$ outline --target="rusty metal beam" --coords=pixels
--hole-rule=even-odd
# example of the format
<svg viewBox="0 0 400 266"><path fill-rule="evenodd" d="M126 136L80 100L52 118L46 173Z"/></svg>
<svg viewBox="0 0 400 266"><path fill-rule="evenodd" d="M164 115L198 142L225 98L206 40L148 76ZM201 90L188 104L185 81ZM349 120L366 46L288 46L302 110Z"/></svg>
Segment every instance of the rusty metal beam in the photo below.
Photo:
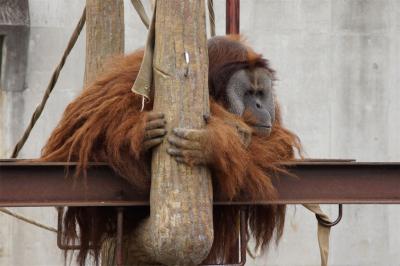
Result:
<svg viewBox="0 0 400 266"><path fill-rule="evenodd" d="M86 181L81 177L74 182L73 177L76 165L72 163L41 163L26 161L18 161L2 160L0 164L0 206L7 207L30 206L141 206L148 205L148 197L116 174L106 164L92 164L87 174ZM279 173L275 185L279 192L280 198L273 202L260 199L255 201L240 200L233 202L226 202L216 201L215 204L268 204L273 203L282 204L319 203L387 204L392 203L400 204L400 163L370 163L315 161L305 161L307 162L289 163L284 164L290 173Z"/></svg>
<svg viewBox="0 0 400 266"><path fill-rule="evenodd" d="M226 34L239 34L240 32L240 0L226 0Z"/></svg>

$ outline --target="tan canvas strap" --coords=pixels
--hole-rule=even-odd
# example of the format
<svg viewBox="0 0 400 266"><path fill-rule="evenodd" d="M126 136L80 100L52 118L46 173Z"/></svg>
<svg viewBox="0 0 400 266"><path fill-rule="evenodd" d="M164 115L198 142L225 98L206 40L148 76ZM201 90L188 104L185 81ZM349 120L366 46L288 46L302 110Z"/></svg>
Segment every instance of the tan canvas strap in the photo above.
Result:
<svg viewBox="0 0 400 266"><path fill-rule="evenodd" d="M329 247L330 227L325 226L318 223L318 229L317 231L319 248L320 250L321 262L321 266L328 266ZM312 212L317 215L323 220L329 223L330 222L329 218L321 209L319 204L303 204L303 206Z"/></svg>
<svg viewBox="0 0 400 266"><path fill-rule="evenodd" d="M149 29L146 42L143 61L142 62L138 75L132 88L132 92L143 96L146 101L150 100L152 82L153 78L153 56L154 52L155 32L155 22L157 5L155 0L155 4L152 18L149 25L148 21L149 21L148 17L140 0L131 0L136 10L141 18L143 22ZM215 18L213 6L213 2L209 1L210 22L211 36L215 35Z"/></svg>
<svg viewBox="0 0 400 266"><path fill-rule="evenodd" d="M154 11L150 25L149 29L146 43L145 47L144 56L138 75L134 83L132 88L132 92L140 95L144 97L144 99L148 100L150 99L152 82L153 78L153 55L154 51L155 31L155 24L156 10L157 6L155 6Z"/></svg>

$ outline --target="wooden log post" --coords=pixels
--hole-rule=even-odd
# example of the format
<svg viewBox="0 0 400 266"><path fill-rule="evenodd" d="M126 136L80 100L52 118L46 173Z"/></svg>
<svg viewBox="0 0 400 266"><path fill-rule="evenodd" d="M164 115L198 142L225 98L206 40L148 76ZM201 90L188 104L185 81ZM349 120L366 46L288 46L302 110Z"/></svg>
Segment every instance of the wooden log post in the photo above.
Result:
<svg viewBox="0 0 400 266"><path fill-rule="evenodd" d="M208 64L207 43L204 1L159 0L157 4L156 23L156 34L154 68L155 95L154 110L159 111L165 111L170 129L174 127L195 128L199 129L204 127L204 115L209 115ZM176 163L165 151L168 145L164 144L153 153L152 170L152 184L150 201L155 253L157 261L170 264L200 264L207 256L211 248L213 240L212 205L212 188L210 172L206 167L189 167L185 165Z"/></svg>
<svg viewBox="0 0 400 266"><path fill-rule="evenodd" d="M87 85L94 80L97 75L103 71L103 64L111 55L122 54L124 53L124 11L123 0L86 0L86 49L85 68L84 83ZM101 265L106 265L110 258L114 258L115 249L104 249L102 252L102 256L104 263Z"/></svg>
<svg viewBox="0 0 400 266"><path fill-rule="evenodd" d="M94 80L99 73L103 71L103 65L106 59L112 55L124 53L124 13L123 0L86 0L86 53L85 76L85 84L87 84Z"/></svg>
<svg viewBox="0 0 400 266"><path fill-rule="evenodd" d="M166 265L198 265L206 258L211 248L213 239L212 200L212 184L209 170L204 167L189 167L183 164L179 164L165 152L168 146L166 139L163 144L153 151L152 166L152 180L150 200L150 216L136 232L129 251L127 264L138 262L143 255L138 248L149 256L148 264L159 263ZM155 43L154 66L153 64L155 92L154 110L166 113L168 131L175 127L201 129L205 123L202 115L209 114L208 70L208 60L204 1L158 0L156 6Z"/></svg>

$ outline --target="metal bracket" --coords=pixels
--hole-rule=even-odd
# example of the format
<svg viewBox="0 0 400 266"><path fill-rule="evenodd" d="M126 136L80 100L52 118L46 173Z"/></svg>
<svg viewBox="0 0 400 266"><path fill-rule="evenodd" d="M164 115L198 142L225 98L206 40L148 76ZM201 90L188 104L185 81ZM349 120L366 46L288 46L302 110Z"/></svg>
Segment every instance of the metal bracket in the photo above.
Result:
<svg viewBox="0 0 400 266"><path fill-rule="evenodd" d="M59 249L66 250L78 250L82 247L81 246L80 244L71 244L65 243L65 241L63 237L65 234L63 230L63 222L62 222L64 214L63 207L57 207L58 215L57 234L57 245ZM94 247L91 245L89 245L89 249L93 249Z"/></svg>
<svg viewBox="0 0 400 266"><path fill-rule="evenodd" d="M123 240L122 242L123 234L123 211L124 211L123 207L118 207L117 210L117 231L116 248L115 252L116 258L116 265L118 266L122 266L123 264ZM58 211L58 215L57 238L57 245L60 249L65 250L75 250L80 249L81 245L79 244L73 245L67 244L69 243L64 243L63 236L64 235L62 223L63 215L63 208L59 206ZM90 245L89 244L89 249L93 249L94 247Z"/></svg>
<svg viewBox="0 0 400 266"><path fill-rule="evenodd" d="M341 221L343 213L343 208L342 204L338 204L339 209L338 210L338 216L336 220L332 222L326 221L317 214L316 213L316 217L317 219L319 224L326 227L332 227L336 225Z"/></svg>
<svg viewBox="0 0 400 266"><path fill-rule="evenodd" d="M243 208L240 212L240 235L239 239L240 251L240 261L236 263L232 264L208 264L202 266L218 266L222 265L229 266L243 266L246 261L247 242L246 229L246 212ZM123 207L117 207L117 231L116 248L115 252L116 256L116 266L123 266L123 240L122 242L123 234ZM58 210L57 241L57 245L60 249L65 250L77 250L81 248L80 244L72 244L65 243L63 237L64 235L62 222L64 213L63 208L59 206ZM89 246L89 249L93 249L93 246Z"/></svg>
<svg viewBox="0 0 400 266"><path fill-rule="evenodd" d="M247 217L246 216L246 212L244 208L243 207L240 211L240 236L239 240L240 250L240 261L236 263L232 264L206 264L201 266L218 266L222 265L229 266L244 266L246 262L247 243L246 226L246 221Z"/></svg>

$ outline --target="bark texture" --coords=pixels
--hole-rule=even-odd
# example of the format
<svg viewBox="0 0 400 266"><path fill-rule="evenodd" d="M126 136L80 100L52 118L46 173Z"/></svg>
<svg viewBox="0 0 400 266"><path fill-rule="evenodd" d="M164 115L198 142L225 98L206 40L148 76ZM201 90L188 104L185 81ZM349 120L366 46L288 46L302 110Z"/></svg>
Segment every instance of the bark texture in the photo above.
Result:
<svg viewBox="0 0 400 266"><path fill-rule="evenodd" d="M152 180L150 200L150 216L136 233L137 241L141 242L147 254L151 257L152 261L168 265L196 265L201 263L207 256L211 248L213 239L212 200L212 186L210 172L206 167L190 167L178 163L166 153L167 140L153 152L152 165ZM208 63L204 1L158 0L156 6L156 30L154 62L153 66L155 91L154 104L154 110L164 112L167 119L167 128L169 132L176 127L193 128L198 129L204 126L203 115L209 114L208 69Z"/></svg>
<svg viewBox="0 0 400 266"><path fill-rule="evenodd" d="M86 0L86 55L85 78L85 84L87 84L94 80L99 73L103 71L103 66L106 59L110 57L110 55L123 54L124 52L124 15L123 0Z"/></svg>
<svg viewBox="0 0 400 266"><path fill-rule="evenodd" d="M105 62L110 56L124 53L124 11L123 0L86 0L86 47L85 70L84 81L86 85L95 80L96 76L104 70L103 66ZM115 249L113 248L102 249L102 265L108 265L107 262L111 260L113 264L115 256L114 257Z"/></svg>

